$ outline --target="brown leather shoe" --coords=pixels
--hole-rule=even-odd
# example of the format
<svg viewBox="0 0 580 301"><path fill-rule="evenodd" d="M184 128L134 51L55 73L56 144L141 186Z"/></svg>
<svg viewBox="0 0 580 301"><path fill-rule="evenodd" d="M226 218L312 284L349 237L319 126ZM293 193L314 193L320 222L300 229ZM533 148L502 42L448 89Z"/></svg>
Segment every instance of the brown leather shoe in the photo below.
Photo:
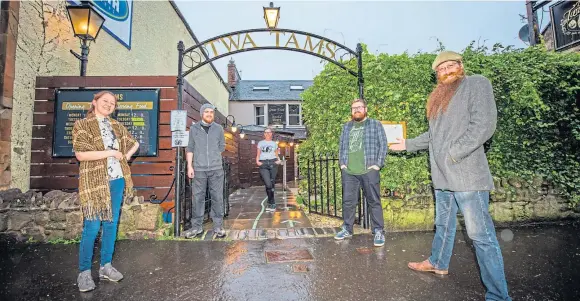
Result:
<svg viewBox="0 0 580 301"><path fill-rule="evenodd" d="M408 263L408 267L413 270L423 272L432 272L439 275L446 275L448 274L448 270L443 270L437 269L428 261L430 260L424 260L426 261L418 262L410 262Z"/></svg>

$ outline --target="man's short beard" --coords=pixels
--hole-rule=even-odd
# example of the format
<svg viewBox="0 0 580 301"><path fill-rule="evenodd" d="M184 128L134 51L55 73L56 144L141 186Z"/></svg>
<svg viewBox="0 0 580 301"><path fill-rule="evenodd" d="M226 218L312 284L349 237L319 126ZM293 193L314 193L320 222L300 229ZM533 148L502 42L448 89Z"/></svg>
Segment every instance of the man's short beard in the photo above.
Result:
<svg viewBox="0 0 580 301"><path fill-rule="evenodd" d="M367 115L366 113L363 113L363 116L359 118L355 117L355 114L352 114L351 117L353 121L359 122L365 119Z"/></svg>
<svg viewBox="0 0 580 301"><path fill-rule="evenodd" d="M464 77L464 71L465 70L461 69L454 73L438 78L438 84L429 96L427 104L427 118L430 120L434 119L440 114L446 111L450 102L452 98L455 94ZM444 83L444 80L450 77L450 76L454 76L455 78L452 82Z"/></svg>
<svg viewBox="0 0 580 301"><path fill-rule="evenodd" d="M204 118L201 119L206 123L209 124L211 124L214 120L212 117L210 121L208 121Z"/></svg>

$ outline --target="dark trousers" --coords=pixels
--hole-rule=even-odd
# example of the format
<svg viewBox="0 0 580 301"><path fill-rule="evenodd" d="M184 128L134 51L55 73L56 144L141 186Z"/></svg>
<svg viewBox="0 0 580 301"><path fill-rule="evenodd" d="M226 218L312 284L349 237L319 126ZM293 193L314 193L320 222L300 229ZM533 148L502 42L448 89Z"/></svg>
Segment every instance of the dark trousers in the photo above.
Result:
<svg viewBox="0 0 580 301"><path fill-rule="evenodd" d="M222 228L224 211L223 199L224 169L218 169L220 170L204 171L196 171L193 180L193 212L192 227L195 229L202 229L203 217L205 210L205 202L206 192L209 184L211 203L211 207L210 216L213 222L213 228L216 229Z"/></svg>
<svg viewBox="0 0 580 301"><path fill-rule="evenodd" d="M361 185L366 199L369 211L371 215L371 228L373 232L380 231L384 231L384 224L383 213L380 196L380 179L379 172L371 168L366 174L360 175L352 175L348 173L343 169L341 173L342 177L343 193L343 213L344 227L351 233L353 233L353 227L359 196Z"/></svg>
<svg viewBox="0 0 580 301"><path fill-rule="evenodd" d="M273 160L259 160L263 164L259 168L260 174L265 186L266 191L268 198L268 204L275 204L274 195L274 190L277 172L278 166L279 165L275 164L276 160L272 159Z"/></svg>

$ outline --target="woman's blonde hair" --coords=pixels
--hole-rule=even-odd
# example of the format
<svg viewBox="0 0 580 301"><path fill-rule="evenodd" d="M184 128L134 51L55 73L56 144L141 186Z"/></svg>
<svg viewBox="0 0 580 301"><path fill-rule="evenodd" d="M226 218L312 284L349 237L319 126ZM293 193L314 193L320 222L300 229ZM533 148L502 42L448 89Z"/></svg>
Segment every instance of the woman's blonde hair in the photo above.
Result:
<svg viewBox="0 0 580 301"><path fill-rule="evenodd" d="M102 97L107 94L111 95L115 100L115 109L116 109L118 101L118 100L115 94L110 91L108 91L104 90L104 91L99 92L94 95L93 101L96 101ZM91 105L88 111L87 110L87 114L90 114L94 112L94 107L91 101Z"/></svg>

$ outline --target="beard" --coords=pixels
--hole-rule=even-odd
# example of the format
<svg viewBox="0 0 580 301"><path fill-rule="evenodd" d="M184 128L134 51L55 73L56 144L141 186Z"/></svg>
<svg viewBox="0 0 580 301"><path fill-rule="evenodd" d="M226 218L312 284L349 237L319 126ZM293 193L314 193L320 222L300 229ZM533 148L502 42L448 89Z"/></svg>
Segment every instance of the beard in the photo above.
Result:
<svg viewBox="0 0 580 301"><path fill-rule="evenodd" d="M465 76L463 68L459 71L442 76L438 77L438 84L429 96L426 109L427 113L427 118L431 120L435 119L440 114L446 111L451 100L460 84Z"/></svg>
<svg viewBox="0 0 580 301"><path fill-rule="evenodd" d="M353 114L352 113L351 117L353 121L359 122L365 119L367 115L366 113L358 112L357 112Z"/></svg>
<svg viewBox="0 0 580 301"><path fill-rule="evenodd" d="M209 124L213 123L214 119L213 117L207 117L209 118L203 117L202 120L204 122L207 124Z"/></svg>

